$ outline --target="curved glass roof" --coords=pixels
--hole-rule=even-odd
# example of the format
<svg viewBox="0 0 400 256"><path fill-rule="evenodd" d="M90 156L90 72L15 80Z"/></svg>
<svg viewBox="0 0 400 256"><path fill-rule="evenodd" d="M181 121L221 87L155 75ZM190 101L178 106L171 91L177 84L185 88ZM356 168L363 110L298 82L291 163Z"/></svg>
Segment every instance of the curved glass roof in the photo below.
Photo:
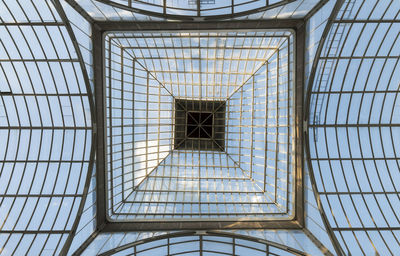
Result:
<svg viewBox="0 0 400 256"><path fill-rule="evenodd" d="M224 232L211 232L178 232L171 235L165 235L154 238L143 239L138 243L133 243L118 247L100 254L103 255L177 255L245 255L243 254L275 256L282 255L297 255L307 255L298 250L278 244L242 235L234 235Z"/></svg>
<svg viewBox="0 0 400 256"><path fill-rule="evenodd" d="M196 21L210 19L233 18L231 17L246 15L274 8L294 1L295 0L221 0L218 1L214 0L170 0L163 1L145 0L136 1L126 0L121 1L115 0L108 1L102 0L98 0L98 2L104 3L115 7L131 11L139 14L165 18L169 19L190 20L194 20Z"/></svg>
<svg viewBox="0 0 400 256"><path fill-rule="evenodd" d="M321 7L327 1L313 0L238 0L230 1L201 0L199 5L204 12L197 13L197 0L146 1L93 0L65 0L72 6L80 10L79 13L90 19L105 21L106 20L116 21L121 20L137 20L135 21L148 20L154 21L161 20L175 20L196 21L219 20L246 19L270 19L303 18L309 16ZM169 12L164 13L164 3L167 8ZM194 2L194 6L189 4Z"/></svg>
<svg viewBox="0 0 400 256"><path fill-rule="evenodd" d="M88 178L92 168L94 153L92 149L92 113L91 108L93 103L87 75L83 70L82 58L67 20L59 3L54 4L48 1L18 3L11 1L1 1L0 6L0 133L1 140L0 145L0 251L2 255L54 255L59 254L69 236L76 228L79 213L82 209L87 190Z"/></svg>
<svg viewBox="0 0 400 256"><path fill-rule="evenodd" d="M400 147L399 61L400 51L400 4L397 0L293 1L139 1L61 0L31 1L0 0L0 255L144 255L186 254L199 255L395 255L400 249ZM93 65L92 37L96 22L151 21L167 21L171 20L191 20L194 24L211 18L216 22L240 20L303 20L305 28L304 77L305 91L303 193L304 199L304 225L298 229L260 229L238 230L233 229L196 231L151 231L107 230L98 220L98 178L101 174L95 164L96 144L95 73L103 67ZM155 87L173 92L169 97L196 98L198 94L173 89L186 83L189 78L178 77L182 71L190 73L191 83L202 92L203 84L194 79L197 73L204 76L206 97L219 99L237 95L239 100L250 91L250 100L257 103L256 84L266 78L258 75L259 66L269 53L259 44L249 44L260 52L252 58L242 55L237 59L225 53L213 60L209 56L205 62L214 65L210 70L198 70L202 65L192 48L187 56L183 47L174 45L174 60L168 60L160 48L167 48L170 37L183 38L180 34L161 35L157 40L153 31L146 41L155 41L153 52L143 51L143 44L133 45L126 51L130 56L122 66L131 67L137 62L144 73L151 73ZM157 185L156 177L163 177L161 184L168 184L171 192L171 177L190 178L192 185L201 179L164 171L173 162L162 161L164 149L158 146L157 157L161 162L163 173L145 171L145 176L139 173L137 183ZM259 156L254 147L245 143L226 148L240 168L255 176L250 184L270 184L257 176L257 169L249 171L252 164L246 150L252 147L253 156ZM186 152L172 151L181 156L168 159L184 159L190 168L206 165L214 179L226 174L215 172L228 166L221 161L219 168L215 164L215 155L230 155L220 152L204 151L195 164L188 163ZM225 195L215 199L216 204L231 202L232 184L213 181L214 186L224 190ZM116 52L109 77L114 78L121 66L121 50ZM171 151L173 134L166 131L167 153ZM126 179L135 185L134 170L127 168ZM185 36L195 45L200 32ZM246 68L234 68L233 61L247 63ZM137 38L138 32L124 32L124 37ZM176 208L168 213L174 218L181 212ZM192 197L184 197L182 204L195 202ZM129 43L120 39L114 42L118 47ZM229 106L238 107L247 105L232 101ZM246 204L250 201L237 197L234 201ZM229 84L221 86L224 73ZM229 39L229 35L216 34L216 37ZM157 134L148 130L139 136ZM155 210L150 205L143 216ZM221 73L220 80L208 78ZM114 192L119 193L123 190L117 186ZM226 214L226 209L213 211ZM176 187L181 193L189 190ZM244 128L247 120L237 126ZM229 69L222 64L231 62ZM212 46L208 45L208 52L212 52ZM210 193L211 185L204 192ZM132 112L140 110L133 106ZM197 212L191 208L187 213Z"/></svg>
<svg viewBox="0 0 400 256"><path fill-rule="evenodd" d="M326 35L326 40L317 59L313 82L310 84L309 107L309 138L310 160L314 173L317 190L329 224L346 255L369 255L377 253L384 255L396 254L400 247L398 231L400 227L399 203L400 181L399 163L400 145L399 129L400 117L399 93L400 19L400 3L396 1L347 1L337 9Z"/></svg>

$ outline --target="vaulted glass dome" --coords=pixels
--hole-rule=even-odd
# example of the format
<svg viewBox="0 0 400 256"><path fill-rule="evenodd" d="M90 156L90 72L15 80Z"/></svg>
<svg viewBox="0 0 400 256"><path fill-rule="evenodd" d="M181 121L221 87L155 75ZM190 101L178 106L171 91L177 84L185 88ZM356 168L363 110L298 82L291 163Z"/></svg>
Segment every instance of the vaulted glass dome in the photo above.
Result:
<svg viewBox="0 0 400 256"><path fill-rule="evenodd" d="M108 201L109 217L115 220L149 219L153 221L171 219L193 220L241 219L245 218L290 219L294 214L295 175L293 145L294 107L293 76L293 49L294 37L290 31L267 31L255 32L198 32L108 33L105 38L105 70L107 149L107 177L109 185ZM205 122L209 120L209 134L202 126L196 136L189 132L189 121L196 122L196 113L207 114Z"/></svg>
<svg viewBox="0 0 400 256"><path fill-rule="evenodd" d="M200 0L168 1L131 0L52 0L30 1L0 0L0 255L396 255L400 248L400 167L399 163L400 141L399 67L400 45L400 2L393 0L356 0L226 1Z"/></svg>
<svg viewBox="0 0 400 256"><path fill-rule="evenodd" d="M124 0L113 0L109 1L100 0L99 3L103 3L115 7L134 12L141 15L153 17L164 18L174 20L190 20L199 21L213 19L231 18L233 17L247 15L275 8L294 1L295 0L212 0L156 0L142 0L138 1ZM77 1L83 5L92 4L85 1Z"/></svg>

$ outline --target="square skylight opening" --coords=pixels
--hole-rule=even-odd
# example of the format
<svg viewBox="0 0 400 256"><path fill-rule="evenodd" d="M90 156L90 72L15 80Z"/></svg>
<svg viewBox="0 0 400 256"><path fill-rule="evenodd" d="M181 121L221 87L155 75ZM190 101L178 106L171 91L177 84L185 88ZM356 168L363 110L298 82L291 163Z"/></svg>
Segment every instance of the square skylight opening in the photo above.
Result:
<svg viewBox="0 0 400 256"><path fill-rule="evenodd" d="M204 112L198 111L200 112L189 111L191 112L187 112L187 122L186 133L188 138L210 139L214 138L213 137L213 113L211 112Z"/></svg>
<svg viewBox="0 0 400 256"><path fill-rule="evenodd" d="M172 221L178 225L189 226L202 221L201 227L213 222L253 223L249 227L261 221L263 226L293 220L295 207L296 179L293 142L294 124L294 35L292 30L266 30L256 32L237 31L155 32L109 32L105 39L106 89L107 129L107 218L114 223L123 222L140 223L141 227L155 225L154 221ZM133 113L132 120L128 121L133 130L118 130L126 126L126 115L119 113L123 108L124 113Z"/></svg>
<svg viewBox="0 0 400 256"><path fill-rule="evenodd" d="M174 148L181 150L199 150L224 151L225 147L225 101L195 100L175 99L175 131Z"/></svg>

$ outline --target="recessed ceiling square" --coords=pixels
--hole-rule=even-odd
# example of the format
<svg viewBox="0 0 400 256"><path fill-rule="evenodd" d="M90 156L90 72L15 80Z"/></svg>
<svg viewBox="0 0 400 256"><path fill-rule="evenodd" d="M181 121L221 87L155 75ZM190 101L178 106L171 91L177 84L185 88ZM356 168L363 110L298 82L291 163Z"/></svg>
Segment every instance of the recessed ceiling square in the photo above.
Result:
<svg viewBox="0 0 400 256"><path fill-rule="evenodd" d="M148 226L159 230L158 224L172 221L181 227L205 227L206 223L246 223L253 229L257 223L267 223L272 226L281 221L294 221L297 204L295 196L299 188L296 184L295 135L294 83L295 79L294 56L295 41L293 31L285 29L251 31L146 32L107 32L105 39L105 83L106 137L107 217L111 222L140 223L142 231Z"/></svg>
<svg viewBox="0 0 400 256"><path fill-rule="evenodd" d="M225 101L207 101L175 99L175 127L174 148L184 150L211 150L224 151L225 147Z"/></svg>

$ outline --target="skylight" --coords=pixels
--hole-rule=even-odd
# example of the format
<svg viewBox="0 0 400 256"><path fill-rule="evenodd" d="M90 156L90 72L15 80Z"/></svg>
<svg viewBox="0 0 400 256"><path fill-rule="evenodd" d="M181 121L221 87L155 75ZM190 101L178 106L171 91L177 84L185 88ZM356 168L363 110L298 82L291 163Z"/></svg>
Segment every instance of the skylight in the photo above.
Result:
<svg viewBox="0 0 400 256"><path fill-rule="evenodd" d="M163 17L171 19L194 20L212 19L245 15L266 10L292 2L295 0L216 0L167 0L163 1L145 0L127 1L115 0L103 1L105 0L100 0L100 2L105 2L110 5L124 9L127 9L142 14L158 17Z"/></svg>
<svg viewBox="0 0 400 256"><path fill-rule="evenodd" d="M190 100L175 99L175 104L174 145L174 149L203 150L211 150L224 151L225 145L225 101L212 101Z"/></svg>
<svg viewBox="0 0 400 256"><path fill-rule="evenodd" d="M287 255L393 255L400 250L398 235L400 220L398 213L400 132L399 71L400 1L333 1L305 0L287 1L235 0L231 1L197 0L48 0L42 1L0 0L0 254L9 255L168 255L172 254ZM220 114L204 108L190 109L177 119L177 100L225 103ZM275 38L282 38L279 50L262 56L248 52L267 53L254 38ZM288 213L267 212L261 207L271 202L278 206L288 205ZM184 139L183 147L176 147L178 138ZM286 36L289 55L284 53ZM179 127L184 135L176 135ZM180 128L177 120L183 120Z"/></svg>
<svg viewBox="0 0 400 256"><path fill-rule="evenodd" d="M211 139L213 136L213 113L211 112L198 112L190 111L192 112L187 112L187 124L186 131L187 137L192 138L207 139Z"/></svg>
<svg viewBox="0 0 400 256"><path fill-rule="evenodd" d="M147 32L143 33L123 32L109 32L105 38L107 138L108 215L114 221L144 221L165 220L186 221L235 220L239 218L251 220L290 220L294 217L295 170L294 166L293 105L294 98L293 83L293 33L287 30L266 30L257 32L220 31L198 32Z"/></svg>

